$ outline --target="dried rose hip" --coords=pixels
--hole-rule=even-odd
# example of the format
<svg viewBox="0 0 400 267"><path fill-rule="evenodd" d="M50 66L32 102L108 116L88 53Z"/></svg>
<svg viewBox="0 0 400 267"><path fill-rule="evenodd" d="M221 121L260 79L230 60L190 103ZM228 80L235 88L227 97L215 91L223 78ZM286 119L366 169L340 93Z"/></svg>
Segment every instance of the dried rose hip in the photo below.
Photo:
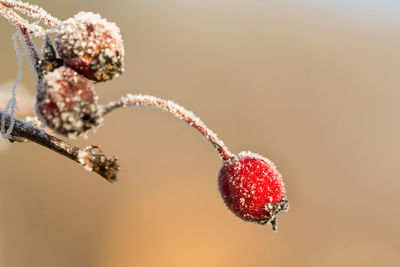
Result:
<svg viewBox="0 0 400 267"><path fill-rule="evenodd" d="M110 80L115 76L120 75L123 71L123 64L124 52L123 43L119 28L113 23L109 22L98 14L90 12L80 12L73 17L64 21L58 26L56 36L56 49L62 59L66 65L87 78L98 82L102 82Z"/></svg>
<svg viewBox="0 0 400 267"><path fill-rule="evenodd" d="M36 111L40 120L56 133L70 137L76 137L95 127L99 126L102 121L99 111L99 107L97 103L97 97L93 88L92 84L73 70L67 67L63 66L46 73L40 81L37 96Z"/></svg>
<svg viewBox="0 0 400 267"><path fill-rule="evenodd" d="M220 170L218 179L219 189L223 199L228 208L237 216L246 221L250 221L262 224L271 223L275 231L277 228L277 215L280 211L288 209L288 203L284 186L281 175L271 161L257 154L249 152L242 152L230 162L225 163Z"/></svg>

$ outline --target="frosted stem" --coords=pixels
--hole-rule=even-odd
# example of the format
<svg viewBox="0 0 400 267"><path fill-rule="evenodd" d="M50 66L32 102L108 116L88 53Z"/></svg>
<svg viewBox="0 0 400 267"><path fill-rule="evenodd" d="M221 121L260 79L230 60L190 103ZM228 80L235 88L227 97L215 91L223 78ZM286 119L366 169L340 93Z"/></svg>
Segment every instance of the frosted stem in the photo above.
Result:
<svg viewBox="0 0 400 267"><path fill-rule="evenodd" d="M0 4L0 11L10 22L14 24L17 29L17 33L13 35L14 47L16 51L18 59L18 66L19 70L17 79L13 86L12 93L12 98L8 103L6 107L6 113L11 109L11 116L12 120L6 133L5 130L5 122L3 117L0 122L0 130L3 135L4 139L10 139L12 130L14 125L14 118L15 110L17 109L16 104L16 99L15 90L17 85L21 78L22 73L21 58L21 53L18 45L17 36L19 37L27 53L32 68L36 77L36 80L38 80L38 76L41 72L40 67L40 57L32 40L29 32L37 25L31 25L12 10Z"/></svg>
<svg viewBox="0 0 400 267"><path fill-rule="evenodd" d="M4 1L0 1L0 14L4 16L10 22L20 28L25 28L28 34L33 34L38 37L41 37L45 35L45 31L44 30L41 26L34 24L29 23L28 21L24 19L16 13L13 10L2 3Z"/></svg>
<svg viewBox="0 0 400 267"><path fill-rule="evenodd" d="M41 73L40 66L40 56L32 39L31 38L30 33L40 32L39 36L44 37L44 30L39 26L35 24L31 24L25 20L12 10L0 3L0 13L13 24L17 28L19 32L19 36L29 59L31 67L34 72L36 79L40 78Z"/></svg>
<svg viewBox="0 0 400 267"><path fill-rule="evenodd" d="M18 32L14 34L13 34L12 38L14 43L14 47L17 55L18 69L18 73L17 78L12 87L12 96L11 98L8 102L6 106L5 110L7 113L10 109L10 114L12 119L10 123L10 125L6 132L5 131L5 118L2 118L0 125L2 135L3 134L3 139L9 139L13 128L14 126L15 121L14 117L15 111L19 111L19 110L16 104L17 103L16 94L16 88L22 77L22 54L19 47L18 42Z"/></svg>
<svg viewBox="0 0 400 267"><path fill-rule="evenodd" d="M176 117L182 120L194 128L209 141L216 150L224 162L232 160L235 156L228 149L224 144L222 140L218 138L216 134L211 130L195 115L190 111L187 110L183 107L169 100L165 100L157 97L146 95L136 95L128 94L127 96L115 101L111 102L103 107L103 115L105 115L120 107L125 107L146 106L159 108L172 114Z"/></svg>
<svg viewBox="0 0 400 267"><path fill-rule="evenodd" d="M59 19L52 16L47 12L41 8L36 5L31 5L31 4L20 1L12 0L0 0L0 4L1 4L9 8L11 8L29 16L33 18L41 21L46 25L50 26L51 27L57 27L61 22Z"/></svg>

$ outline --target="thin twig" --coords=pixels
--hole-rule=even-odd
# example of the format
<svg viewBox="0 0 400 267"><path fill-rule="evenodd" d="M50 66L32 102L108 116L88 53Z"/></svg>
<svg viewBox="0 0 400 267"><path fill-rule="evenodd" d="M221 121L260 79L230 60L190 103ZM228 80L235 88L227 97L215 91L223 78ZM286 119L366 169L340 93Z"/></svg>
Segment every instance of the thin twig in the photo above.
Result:
<svg viewBox="0 0 400 267"><path fill-rule="evenodd" d="M35 116L33 103L35 102L35 98L29 94L25 92L20 92L19 95L18 104L19 112L18 114L20 118L23 118L27 116ZM2 89L3 84L0 84L0 110L4 107L6 106L9 101L9 94L4 92Z"/></svg>
<svg viewBox="0 0 400 267"><path fill-rule="evenodd" d="M10 8L2 2L4 2L5 1L0 1L0 14L1 14L13 24L20 27L22 26L27 30L28 34L33 34L34 36L41 37L45 35L45 31L44 30L41 26L34 24L29 23L29 22L21 17Z"/></svg>
<svg viewBox="0 0 400 267"><path fill-rule="evenodd" d="M216 150L224 162L230 161L236 156L230 152L221 139L219 139L215 133L205 125L206 124L190 111L187 110L183 107L169 100L165 100L157 97L146 95L136 95L128 94L127 96L112 102L111 102L103 107L103 116L121 107L149 106L161 109L168 112L172 114L176 117L182 120L194 128L209 141Z"/></svg>
<svg viewBox="0 0 400 267"><path fill-rule="evenodd" d="M52 16L47 12L43 9L39 7L36 5L31 5L31 4L15 0L0 0L0 4L1 4L7 7L12 8L29 16L35 19L39 19L41 21L46 25L53 27L57 27L61 22L59 19Z"/></svg>
<svg viewBox="0 0 400 267"><path fill-rule="evenodd" d="M11 134L12 138L10 141L20 141L26 139L43 146L60 154L82 165L86 169L94 172L100 175L110 182L115 182L117 178L117 174L119 170L119 161L117 157L109 157L103 154L97 146L93 146L81 149L47 133L31 124L24 121L15 119L15 124ZM0 111L0 120L4 118L6 127L10 126L11 116L3 111Z"/></svg>
<svg viewBox="0 0 400 267"><path fill-rule="evenodd" d="M21 41L23 45L29 59L31 67L34 73L36 80L37 84L42 76L42 73L40 63L40 56L32 39L30 35L31 30L32 26L38 26L36 25L32 25L22 18L11 9L4 6L0 3L0 13L4 15L17 29L17 34ZM20 62L21 58L21 53L20 53L17 40L13 36L18 59L19 72L17 80L13 87L13 96L6 106L6 114L8 111L9 107L11 107L11 120L7 132L5 132L5 116L0 121L0 130L4 138L8 139L12 131L15 122L14 117L16 100L15 93L15 88L20 79L22 74L22 70Z"/></svg>
<svg viewBox="0 0 400 267"><path fill-rule="evenodd" d="M30 24L29 22L25 20L16 13L11 9L5 6L0 2L0 13L13 24L17 28L21 35L20 36L24 39L23 42L25 50L27 50L28 54L28 59L29 57L31 67L35 74L36 78L41 75L40 64L40 56L32 39L30 35L33 33L39 36L44 36L44 30L39 26L34 24Z"/></svg>
<svg viewBox="0 0 400 267"><path fill-rule="evenodd" d="M10 112L11 117L14 118L15 111L19 110L18 106L17 108L16 88L22 77L23 70L22 69L22 55L18 42L17 37L18 39L18 32L12 35L12 37L17 57L18 71L17 78L12 87L12 96L7 103L5 110L6 113ZM3 138L8 139L10 135L15 121L11 120L11 125L7 131L5 131L5 128L4 121L0 121L0 130L3 136Z"/></svg>

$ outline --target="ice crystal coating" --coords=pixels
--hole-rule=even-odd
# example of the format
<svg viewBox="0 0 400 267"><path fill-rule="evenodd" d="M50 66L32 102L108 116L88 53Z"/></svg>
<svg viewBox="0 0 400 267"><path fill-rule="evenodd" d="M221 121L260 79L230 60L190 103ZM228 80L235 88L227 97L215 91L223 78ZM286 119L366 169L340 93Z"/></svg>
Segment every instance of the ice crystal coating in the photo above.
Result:
<svg viewBox="0 0 400 267"><path fill-rule="evenodd" d="M80 12L72 18L68 19L60 24L57 30L56 37L56 49L62 59L64 60L65 64L87 78L95 81L102 82L109 80L123 72L123 65L124 51L122 38L120 34L120 30L116 24L109 22L98 14L90 12Z"/></svg>
<svg viewBox="0 0 400 267"><path fill-rule="evenodd" d="M218 179L219 189L225 203L232 212L243 220L255 222L261 224L271 223L275 231L277 227L276 215L282 210L288 210L288 204L284 185L281 175L271 161L257 154L249 152L242 152L230 162L225 162L220 170Z"/></svg>
<svg viewBox="0 0 400 267"><path fill-rule="evenodd" d="M5 109L7 113L10 109L11 121L9 128L5 132L5 118L3 117L0 123L0 131L2 134L4 139L8 139L11 137L11 133L13 129L15 121L14 117L15 113L18 109L17 104L16 106L17 101L16 96L16 88L22 77L22 53L18 44L18 40L17 40L19 32L19 30L17 33L13 34L12 38L13 40L14 48L17 54L18 72L17 78L12 87L12 96L10 100L8 102Z"/></svg>
<svg viewBox="0 0 400 267"><path fill-rule="evenodd" d="M60 134L73 138L79 136L91 128L99 126L102 121L100 114L100 109L97 103L97 97L92 85L83 77L71 69L63 66L45 75L40 83L37 96L36 110L39 119L51 129Z"/></svg>
<svg viewBox="0 0 400 267"><path fill-rule="evenodd" d="M16 10L25 14L32 18L39 20L43 22L47 25L49 25L53 27L58 25L60 22L58 19L50 15L50 14L40 7L36 5L34 5L20 1L16 0L3 0L2 2L1 0L3 6Z"/></svg>
<svg viewBox="0 0 400 267"><path fill-rule="evenodd" d="M32 34L37 37L41 37L45 35L45 30L40 26L35 23L30 23L26 20L21 17L16 13L14 12L14 8L12 7L13 3L9 3L12 1L6 1L4 4L3 0L0 6L0 15L4 16L10 22L18 28L18 27L23 28L30 34Z"/></svg>

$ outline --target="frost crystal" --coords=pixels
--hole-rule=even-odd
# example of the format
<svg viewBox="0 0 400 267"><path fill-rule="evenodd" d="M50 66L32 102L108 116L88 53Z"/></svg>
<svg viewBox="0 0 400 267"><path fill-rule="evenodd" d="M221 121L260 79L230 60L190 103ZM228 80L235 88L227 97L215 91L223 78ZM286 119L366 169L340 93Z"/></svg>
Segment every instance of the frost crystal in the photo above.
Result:
<svg viewBox="0 0 400 267"><path fill-rule="evenodd" d="M282 180L282 176L271 161L260 155L248 151L241 152L233 162L223 165L219 173L218 179L219 189L225 203L232 212L243 220L255 222L261 224L271 224L275 232L277 228L277 214L281 211L287 211L289 207L286 195L285 185Z"/></svg>
<svg viewBox="0 0 400 267"><path fill-rule="evenodd" d="M86 170L91 171L93 170L93 167L92 156L89 149L91 148L89 147L88 147L84 150L80 150L78 154L78 160L79 162Z"/></svg>
<svg viewBox="0 0 400 267"><path fill-rule="evenodd" d="M35 23L31 24L26 20L21 17L12 10L10 1L1 1L0 4L0 15L4 16L7 20L18 28L24 28L30 34L32 34L37 37L41 37L45 35L45 32L43 28ZM2 2L7 2L5 3Z"/></svg>
<svg viewBox="0 0 400 267"><path fill-rule="evenodd" d="M60 24L57 30L56 39L56 47L60 57L64 60L65 64L87 78L96 81L105 81L109 80L123 72L123 65L124 51L122 38L120 34L120 30L116 24L109 22L98 14L90 12L80 12L72 18L68 19Z"/></svg>
<svg viewBox="0 0 400 267"><path fill-rule="evenodd" d="M88 81L71 69L64 66L48 73L44 76L38 89L36 109L39 119L51 129L60 134L68 136L70 138L76 138L88 130L98 126L101 123L102 119L99 113L97 102L98 97L96 95L93 86Z"/></svg>
<svg viewBox="0 0 400 267"><path fill-rule="evenodd" d="M5 129L5 117L2 117L1 124L0 122L1 132L4 139L9 139L11 135L14 125L15 121L14 116L16 109L18 112L18 108L16 105L17 102L16 97L16 88L21 79L22 75L22 54L17 39L19 32L15 32L12 37L14 45L14 49L15 49L17 55L18 69L18 73L17 78L12 87L12 97L8 102L5 111L8 113L10 109L11 121L9 127L6 132Z"/></svg>
<svg viewBox="0 0 400 267"><path fill-rule="evenodd" d="M5 0L0 2L7 7L11 8L29 16L32 18L40 20L45 24L51 26L56 26L60 23L59 19L56 18L52 16L44 10L36 5L34 5L27 3L15 0Z"/></svg>

